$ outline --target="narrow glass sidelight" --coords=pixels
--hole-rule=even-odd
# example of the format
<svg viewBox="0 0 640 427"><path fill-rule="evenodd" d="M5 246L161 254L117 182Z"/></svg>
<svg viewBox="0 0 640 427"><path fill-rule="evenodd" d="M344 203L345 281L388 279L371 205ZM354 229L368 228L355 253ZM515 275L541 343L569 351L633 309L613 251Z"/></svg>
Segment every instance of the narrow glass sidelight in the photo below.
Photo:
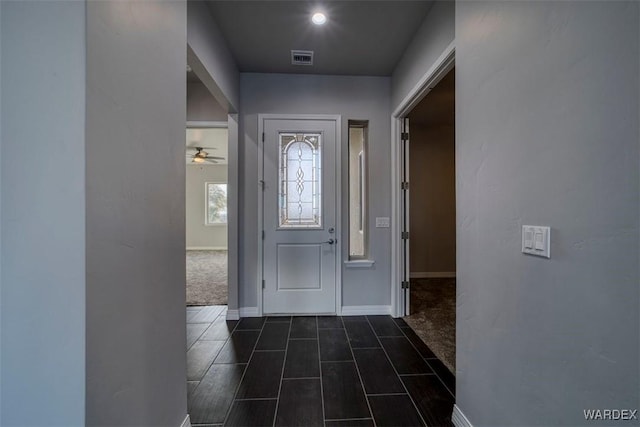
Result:
<svg viewBox="0 0 640 427"><path fill-rule="evenodd" d="M279 187L278 191L279 221L279 228L322 228L322 213L321 184L322 178L321 159L321 141L322 135L318 133L298 133L284 132L279 134Z"/></svg>
<svg viewBox="0 0 640 427"><path fill-rule="evenodd" d="M355 260L360 259L366 259L367 255L367 147L367 140L368 122L364 121L349 121L349 259Z"/></svg>

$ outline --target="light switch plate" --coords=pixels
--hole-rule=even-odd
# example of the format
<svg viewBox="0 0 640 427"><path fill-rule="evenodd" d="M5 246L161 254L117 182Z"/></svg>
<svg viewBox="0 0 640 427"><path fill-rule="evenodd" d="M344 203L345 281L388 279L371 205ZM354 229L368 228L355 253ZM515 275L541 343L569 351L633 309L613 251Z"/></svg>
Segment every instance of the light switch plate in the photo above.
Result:
<svg viewBox="0 0 640 427"><path fill-rule="evenodd" d="M389 228L390 226L390 218L388 217L376 217L376 228Z"/></svg>
<svg viewBox="0 0 640 427"><path fill-rule="evenodd" d="M540 226L522 225L522 253L548 258L550 258L550 246L551 232L550 227L544 226Z"/></svg>

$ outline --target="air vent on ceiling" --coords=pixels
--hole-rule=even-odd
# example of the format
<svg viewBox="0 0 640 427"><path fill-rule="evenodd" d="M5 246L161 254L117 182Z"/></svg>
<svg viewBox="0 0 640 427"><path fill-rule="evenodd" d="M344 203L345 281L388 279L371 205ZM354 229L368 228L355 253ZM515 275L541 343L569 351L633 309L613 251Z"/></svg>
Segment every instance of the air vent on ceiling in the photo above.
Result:
<svg viewBox="0 0 640 427"><path fill-rule="evenodd" d="M313 65L313 51L293 50L292 49L291 54L292 65Z"/></svg>

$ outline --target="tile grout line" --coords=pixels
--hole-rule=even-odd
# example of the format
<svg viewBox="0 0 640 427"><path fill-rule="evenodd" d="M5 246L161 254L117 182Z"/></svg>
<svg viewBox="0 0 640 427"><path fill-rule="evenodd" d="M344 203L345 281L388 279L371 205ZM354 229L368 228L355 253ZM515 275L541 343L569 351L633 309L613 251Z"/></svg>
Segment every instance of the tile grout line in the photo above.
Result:
<svg viewBox="0 0 640 427"><path fill-rule="evenodd" d="M415 350L422 359L432 371L436 376L442 385L452 396L455 401L455 394L450 390L442 379L428 362L427 359L433 359L435 358L424 358L420 352L414 344L404 332L403 328L399 328L403 335ZM435 355L431 349L429 348L427 344L423 342L427 347L431 353ZM417 334L409 327L410 330L417 336ZM435 359L439 360L440 360L436 355ZM419 340L421 338L418 336Z"/></svg>
<svg viewBox="0 0 640 427"><path fill-rule="evenodd" d="M284 369L285 369L288 352L289 340L291 333L292 325L292 321L293 317L288 321L289 325L285 347L285 352L282 364L281 371L281 375L279 387L278 392L276 399L276 405L274 413L273 418L272 426L275 427L276 423L279 406L279 403L284 375ZM276 323L286 323L284 322L273 322ZM265 324L266 326L266 319Z"/></svg>
<svg viewBox="0 0 640 427"><path fill-rule="evenodd" d="M394 371L406 393L413 405L424 426L428 426L418 407L413 398L406 387L396 368L392 362L388 354L376 332L371 323L368 316L366 318L376 337L387 359ZM409 340L405 336L405 339ZM395 326L395 320L394 323Z"/></svg>
<svg viewBox="0 0 640 427"><path fill-rule="evenodd" d="M377 426L377 422L374 417L370 402L369 403L369 398L366 392L365 386L359 369L357 361L355 357L354 351L349 338L344 322L340 316L341 323L342 321L344 333L348 343L350 351L352 355L354 365L359 378L362 389L369 411L370 416L373 421L375 427Z"/></svg>
<svg viewBox="0 0 640 427"><path fill-rule="evenodd" d="M264 329L266 322L266 318L262 325L262 327L258 336L255 343L250 356L244 368L241 378L236 387L231 404L227 410L223 423L223 425L226 425L232 409L236 400L236 397L238 392L254 354L259 341ZM239 325L242 319L241 318L235 328ZM229 339L232 337L230 335Z"/></svg>
<svg viewBox="0 0 640 427"><path fill-rule="evenodd" d="M320 380L321 401L322 409L322 419L323 419L322 423L323 427L325 427L327 419L326 418L325 408L324 395L323 383L322 378L322 365L320 349L320 340L319 335L318 320L316 315L315 321L316 319L316 335L318 354L317 352Z"/></svg>
<svg viewBox="0 0 640 427"><path fill-rule="evenodd" d="M204 374L198 383L198 384L194 389L192 392L192 394L194 394L200 385L203 379L209 371L213 365L213 363L219 354L222 349L230 338L233 333L236 329L238 322L233 328L230 332L228 337L224 340L224 343L218 352L214 357L212 360L212 362L206 370ZM187 407L189 407L189 402L186 403L188 403ZM196 342L201 338L199 337L197 341L196 339ZM213 321L217 320L217 318ZM212 321L211 326L213 323ZM219 314L218 318L220 316Z"/></svg>
<svg viewBox="0 0 640 427"><path fill-rule="evenodd" d="M450 394L451 394L455 401L455 394L452 392L444 381L436 371L431 365L428 360L430 360L425 358L422 360L424 360L433 372L440 382L449 393ZM439 359L436 360L438 360L442 363Z"/></svg>

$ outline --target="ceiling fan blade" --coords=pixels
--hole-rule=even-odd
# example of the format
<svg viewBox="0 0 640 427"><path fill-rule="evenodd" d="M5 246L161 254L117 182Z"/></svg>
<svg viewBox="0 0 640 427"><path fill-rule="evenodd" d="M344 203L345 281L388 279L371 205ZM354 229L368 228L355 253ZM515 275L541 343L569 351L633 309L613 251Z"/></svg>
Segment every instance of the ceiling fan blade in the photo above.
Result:
<svg viewBox="0 0 640 427"><path fill-rule="evenodd" d="M206 159L224 160L225 160L225 157L213 156L206 156Z"/></svg>

